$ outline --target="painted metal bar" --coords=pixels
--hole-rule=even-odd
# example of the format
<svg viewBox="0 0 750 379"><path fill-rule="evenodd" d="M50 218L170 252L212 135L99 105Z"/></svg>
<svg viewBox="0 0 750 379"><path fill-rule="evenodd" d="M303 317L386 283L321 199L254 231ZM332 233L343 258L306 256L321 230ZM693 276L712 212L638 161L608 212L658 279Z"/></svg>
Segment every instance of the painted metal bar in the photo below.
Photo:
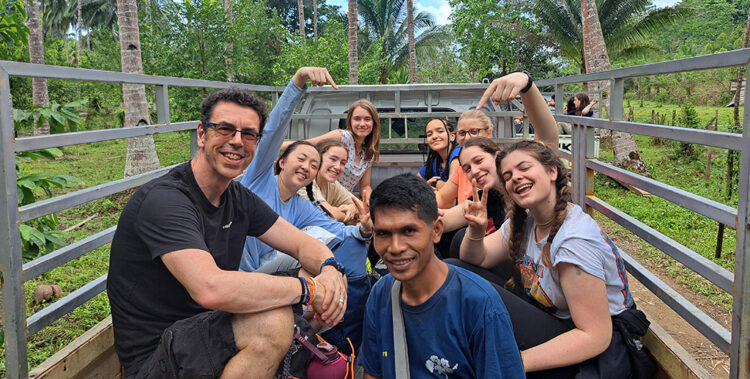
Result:
<svg viewBox="0 0 750 379"><path fill-rule="evenodd" d="M732 294L733 276L731 272L683 245L643 223L631 216L598 198L594 197L588 197L585 202L590 206L668 255L728 293Z"/></svg>
<svg viewBox="0 0 750 379"><path fill-rule="evenodd" d="M379 118L384 119L419 118L442 117L459 117L462 112L383 112L379 114ZM348 115L345 113L316 114L296 113L290 117L294 120L323 119L345 119ZM493 112L487 111L486 113L488 117L503 116L508 116L512 117L523 116L523 112L519 111L501 111Z"/></svg>
<svg viewBox="0 0 750 379"><path fill-rule="evenodd" d="M17 222L17 207L18 203L15 170L15 160L13 143L14 135L14 127L9 75L0 67L0 241L4 241L0 248L0 268L2 272L3 327L4 337L6 374L12 379L26 378L28 374L27 353L25 326L25 306L24 287L22 275L22 257L20 235Z"/></svg>
<svg viewBox="0 0 750 379"><path fill-rule="evenodd" d="M735 273L733 293L732 330L732 347L730 355L730 378L745 378L750 376L750 292L750 260L747 255L750 250L750 234L748 230L748 222L750 218L750 113L750 96L745 96L743 119L743 141L740 159L740 172L737 227L735 261ZM745 69L750 71L750 65Z"/></svg>
<svg viewBox="0 0 750 379"><path fill-rule="evenodd" d="M584 127L573 123L572 138L573 165L572 180L574 190L573 193L573 199L576 204L585 209L585 200L586 190L585 186L586 182L585 165L585 134Z"/></svg>
<svg viewBox="0 0 750 379"><path fill-rule="evenodd" d="M32 335L86 302L106 289L106 285L107 273L92 281L52 304L30 316L26 321L28 334Z"/></svg>
<svg viewBox="0 0 750 379"><path fill-rule="evenodd" d="M167 124L157 124L122 128L85 131L58 134L41 136L25 137L16 139L15 146L16 152L44 149L52 147L59 147L127 138L141 136L195 129L197 126L197 121L189 121Z"/></svg>
<svg viewBox="0 0 750 379"><path fill-rule="evenodd" d="M21 207L18 211L18 216L19 222L23 222L64 210L123 191L132 188L137 187L144 184L150 180L161 176L177 165L167 167L133 176L74 192L41 201Z"/></svg>
<svg viewBox="0 0 750 379"><path fill-rule="evenodd" d="M0 67L4 68L10 76L21 77L34 77L52 79L80 80L115 83L126 83L152 85L165 85L183 87L222 89L234 87L263 92L279 90L285 88L277 86L253 85L235 82L225 82L150 75L128 73L109 71L36 64L10 61L0 61Z"/></svg>
<svg viewBox="0 0 750 379"><path fill-rule="evenodd" d="M728 51L727 52L669 61L612 70L588 74L576 75L558 78L544 79L536 81L537 86L549 86L559 84L569 84L596 81L628 78L655 75L660 75L690 71L723 68L744 65L750 60L750 48Z"/></svg>
<svg viewBox="0 0 750 379"><path fill-rule="evenodd" d="M669 286L643 266L636 260L623 251L619 250L627 270L630 275L635 278L658 297L679 315L721 350L727 352L729 348L731 333L724 327Z"/></svg>
<svg viewBox="0 0 750 379"><path fill-rule="evenodd" d="M163 124L167 125L170 124L170 110L168 89L168 85L157 85L156 88L156 94L155 99L157 110L157 119L159 124Z"/></svg>
<svg viewBox="0 0 750 379"><path fill-rule="evenodd" d="M555 114L558 115L562 115L563 113L563 109L565 100L565 96L563 90L563 85L559 84L554 85L555 103Z"/></svg>
<svg viewBox="0 0 750 379"><path fill-rule="evenodd" d="M634 186L680 206L722 223L732 228L736 228L736 220L737 210L731 207L678 188L662 183L658 181L597 160L589 160L587 166L596 171L626 184Z"/></svg>
<svg viewBox="0 0 750 379"><path fill-rule="evenodd" d="M614 121L619 121L624 120L624 111L623 107L624 97L624 79L615 79L611 81L611 89L609 99L610 104L608 113L609 120ZM600 105L604 101L599 95L599 101ZM599 114L601 118L602 114L600 110ZM601 91L599 91L600 95Z"/></svg>
<svg viewBox="0 0 750 379"><path fill-rule="evenodd" d="M112 241L116 227L116 225L105 230L87 237L69 245L49 253L38 258L23 265L23 277L26 282L59 266L83 255Z"/></svg>
<svg viewBox="0 0 750 379"><path fill-rule="evenodd" d="M741 150L742 146L742 135L738 134L698 129L656 125L646 123L622 121L609 121L605 119L579 116L554 115L557 121L581 124L586 126L623 132L633 134L643 135L701 145L737 150Z"/></svg>

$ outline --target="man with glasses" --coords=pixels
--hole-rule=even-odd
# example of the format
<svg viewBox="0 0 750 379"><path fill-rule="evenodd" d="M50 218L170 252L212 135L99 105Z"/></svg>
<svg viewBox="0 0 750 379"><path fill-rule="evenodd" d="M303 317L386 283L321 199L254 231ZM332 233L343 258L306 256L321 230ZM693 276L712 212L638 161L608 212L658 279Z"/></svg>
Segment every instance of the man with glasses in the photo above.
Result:
<svg viewBox="0 0 750 379"><path fill-rule="evenodd" d="M198 153L191 161L177 166L164 176L150 181L138 190L123 209L112 244L107 288L112 310L116 350L128 378L163 377L272 377L289 348L293 333L293 317L290 305L303 304L312 308L324 325L331 326L341 321L345 311L346 279L330 261L334 256L326 246L292 226L276 214L259 198L233 179L242 173L252 161L265 124L288 122L292 114L275 108L268 117L264 102L249 91L232 88L208 94L201 106L201 120L198 126ZM262 241L297 258L306 271L317 276L308 279L237 272L246 236L256 236ZM296 73L282 96L298 96L308 80L317 85L329 83L336 87L327 70L322 68L301 68Z"/></svg>

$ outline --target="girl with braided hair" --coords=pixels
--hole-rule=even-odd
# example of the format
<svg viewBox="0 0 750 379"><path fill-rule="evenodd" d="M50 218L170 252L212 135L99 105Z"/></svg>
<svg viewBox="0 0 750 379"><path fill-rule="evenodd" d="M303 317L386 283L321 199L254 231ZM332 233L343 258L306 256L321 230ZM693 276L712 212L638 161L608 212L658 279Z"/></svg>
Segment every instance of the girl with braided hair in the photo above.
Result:
<svg viewBox="0 0 750 379"><path fill-rule="evenodd" d="M617 248L593 219L578 206L571 203L569 171L552 148L537 141L520 141L493 155L485 142L469 140L458 158L474 185L474 201L466 201L464 215L468 225L460 246L460 257L464 264L495 284L509 312L528 378L545 377L563 378L579 375L586 377L629 378L633 369L625 340L632 337L619 329L621 314L646 319L636 308L629 289L623 261ZM509 206L505 222L493 233L487 234L489 196L480 196L477 189L501 191ZM540 127L556 129L554 123L534 123Z"/></svg>

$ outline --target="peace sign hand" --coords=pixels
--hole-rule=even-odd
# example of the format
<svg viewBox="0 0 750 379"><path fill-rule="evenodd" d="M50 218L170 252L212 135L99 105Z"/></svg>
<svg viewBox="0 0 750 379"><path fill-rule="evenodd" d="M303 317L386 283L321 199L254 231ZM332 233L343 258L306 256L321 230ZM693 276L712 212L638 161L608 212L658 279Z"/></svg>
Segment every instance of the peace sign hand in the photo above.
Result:
<svg viewBox="0 0 750 379"><path fill-rule="evenodd" d="M488 192L489 188L485 188L481 198L478 192L476 179L472 179L473 201L467 199L464 203L464 216L468 223L467 234L475 239L479 239L485 235L488 222L487 206Z"/></svg>
<svg viewBox="0 0 750 379"><path fill-rule="evenodd" d="M362 191L362 201L352 195L352 199L357 209L360 216L360 233L364 236L370 236L372 233L372 229L373 225L370 217L369 200L369 195L370 195L368 191Z"/></svg>

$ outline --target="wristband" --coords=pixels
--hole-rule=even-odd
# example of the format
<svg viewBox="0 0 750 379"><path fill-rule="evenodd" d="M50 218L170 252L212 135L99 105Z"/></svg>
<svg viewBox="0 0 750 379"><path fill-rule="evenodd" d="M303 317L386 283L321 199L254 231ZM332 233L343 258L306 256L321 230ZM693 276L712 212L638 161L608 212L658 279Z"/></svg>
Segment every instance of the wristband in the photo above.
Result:
<svg viewBox="0 0 750 379"><path fill-rule="evenodd" d="M343 267L336 259L335 257L331 257L327 259L321 264L320 271L321 273L325 266L331 266L333 267L341 273L344 274Z"/></svg>
<svg viewBox="0 0 750 379"><path fill-rule="evenodd" d="M533 83L533 78L531 74L527 71L523 70L515 71L516 72L520 72L526 74L527 76L528 81L526 85L520 92L522 93L526 93L531 87Z"/></svg>

